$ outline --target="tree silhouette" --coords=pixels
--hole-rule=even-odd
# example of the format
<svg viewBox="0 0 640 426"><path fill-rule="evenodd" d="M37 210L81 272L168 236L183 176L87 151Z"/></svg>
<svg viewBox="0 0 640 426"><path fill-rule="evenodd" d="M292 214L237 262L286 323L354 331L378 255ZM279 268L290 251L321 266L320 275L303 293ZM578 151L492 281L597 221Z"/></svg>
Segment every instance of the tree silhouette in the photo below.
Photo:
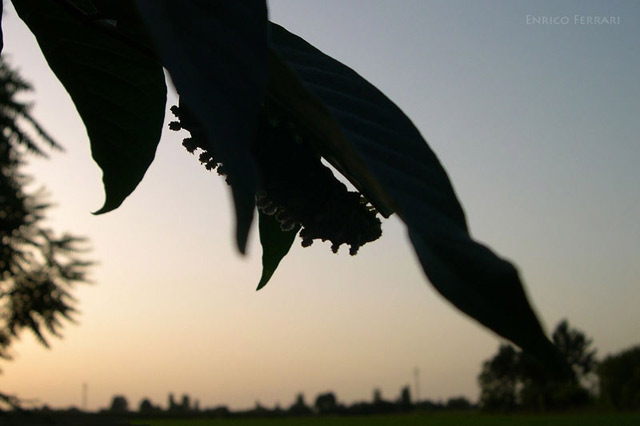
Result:
<svg viewBox="0 0 640 426"><path fill-rule="evenodd" d="M597 371L600 384L600 397L605 404L619 410L636 410L640 409L640 346L636 346L606 357L598 366Z"/></svg>
<svg viewBox="0 0 640 426"><path fill-rule="evenodd" d="M109 411L116 413L125 413L128 411L129 405L128 407L128 402L125 396L121 395L114 395L110 406Z"/></svg>
<svg viewBox="0 0 640 426"><path fill-rule="evenodd" d="M517 406L516 397L517 384L520 376L519 367L519 355L512 345L502 345L500 346L497 354L489 360L485 361L478 379L481 390L480 403L483 409L492 410L508 411L513 409Z"/></svg>
<svg viewBox="0 0 640 426"><path fill-rule="evenodd" d="M513 346L504 344L500 346L497 355L484 362L478 380L481 389L480 404L483 409L506 411L521 408L532 410L560 409L573 406L579 406L588 403L590 396L585 386L591 377L596 365L595 355L596 351L590 347L592 342L581 331L570 328L567 321L563 320L556 327L553 334L553 342L572 370L574 374L560 380L549 373L539 361L524 352L516 350Z"/></svg>
<svg viewBox="0 0 640 426"><path fill-rule="evenodd" d="M0 62L0 239L1 243L0 250L0 358L11 360L9 347L23 329L31 330L42 344L48 347L47 333L59 337L63 319L72 320L75 302L70 292L75 283L87 282L87 269L92 263L81 259L82 245L85 239L66 233L59 236L43 225L44 213L51 206L44 199L44 191L30 192L25 188L30 179L19 171L26 153L46 157L42 144L46 144L52 149L62 149L42 128L30 114L30 106L15 99L16 95L32 88L1 60ZM7 402L14 402L3 398Z"/></svg>
<svg viewBox="0 0 640 426"><path fill-rule="evenodd" d="M159 408L153 405L153 403L148 398L144 398L140 401L138 411L141 413L148 414L153 413L159 411Z"/></svg>
<svg viewBox="0 0 640 426"><path fill-rule="evenodd" d="M596 350L591 347L592 341L582 332L569 326L568 322L565 318L556 327L552 335L552 341L574 373L571 377L560 380L550 376L539 362L526 354L520 354L520 365L522 385L520 392L520 403L522 407L533 410L558 409L587 405L591 398L589 391L595 391L594 386L595 381L594 370L597 363L595 358Z"/></svg>
<svg viewBox="0 0 640 426"><path fill-rule="evenodd" d="M338 404L336 396L333 392L328 392L320 394L316 397L314 406L318 414L324 415L329 414L335 414L338 409Z"/></svg>
<svg viewBox="0 0 640 426"><path fill-rule="evenodd" d="M592 345L592 340L588 338L581 332L575 329L570 329L567 320L563 320L557 326L552 335L552 340L554 344L565 358L573 370L578 380L588 378L594 371L597 364L596 359L596 350L589 347Z"/></svg>
<svg viewBox="0 0 640 426"><path fill-rule="evenodd" d="M398 403L399 407L403 410L407 410L413 407L411 396L410 388L407 384L407 386L402 387L399 399L398 398Z"/></svg>
<svg viewBox="0 0 640 426"><path fill-rule="evenodd" d="M289 414L296 416L304 416L312 414L312 409L306 404L303 393L298 393L294 402L288 409Z"/></svg>

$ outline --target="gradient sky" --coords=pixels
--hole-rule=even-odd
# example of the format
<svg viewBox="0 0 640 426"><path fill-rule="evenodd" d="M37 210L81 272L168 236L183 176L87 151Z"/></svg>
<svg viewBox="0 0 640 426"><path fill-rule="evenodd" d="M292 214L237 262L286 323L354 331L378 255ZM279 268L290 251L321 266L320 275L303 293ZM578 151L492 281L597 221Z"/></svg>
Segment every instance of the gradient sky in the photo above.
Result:
<svg viewBox="0 0 640 426"><path fill-rule="evenodd" d="M169 392L188 393L203 406L251 407L255 404L289 406L298 392L304 392L310 404L318 393L332 389L343 403L370 398L375 387L387 398L397 398L403 385L413 385L413 368L420 369L420 397L438 400L461 394L476 400L481 362L494 354L501 340L454 309L429 286L411 249L403 224L395 218L384 222L382 239L365 247L353 258L343 249L336 256L321 242L302 250L298 240L266 289L254 292L261 271L261 252L254 228L247 257L236 254L228 189L219 176L209 173L179 144L184 135L165 131L155 160L140 186L117 211L98 217L89 214L102 206L101 172L91 159L86 132L70 100L47 67L32 36L7 3L4 23L5 55L37 89L25 98L35 102L33 113L67 149L48 160L31 159L28 171L48 189L57 207L50 211L50 227L90 237L95 266L92 275L95 285L77 287L79 325L65 325L63 340L52 338L50 351L41 346L26 332L13 348L15 360L1 364L0 389L58 407L80 406L82 383L88 383L90 410L108 406L113 394L124 394L134 408L144 396L165 406ZM548 330L564 318L591 337L601 356L640 343L640 190L640 119L640 4L636 1L579 1L271 0L270 17L356 70L394 100L412 119L444 164L464 207L474 236L517 264L535 306ZM619 24L583 25L575 16L619 17ZM567 24L526 23L540 17L567 17Z"/></svg>

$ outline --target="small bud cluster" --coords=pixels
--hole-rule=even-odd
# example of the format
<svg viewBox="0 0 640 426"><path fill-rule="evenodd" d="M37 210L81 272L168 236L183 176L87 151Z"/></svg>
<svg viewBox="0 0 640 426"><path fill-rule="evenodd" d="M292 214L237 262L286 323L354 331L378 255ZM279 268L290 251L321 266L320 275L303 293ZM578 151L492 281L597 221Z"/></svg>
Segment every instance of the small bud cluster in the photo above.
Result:
<svg viewBox="0 0 640 426"><path fill-rule="evenodd" d="M183 105L178 106L174 105L169 109L179 120L168 123L171 130L178 131L183 129L189 131L191 136L183 139L182 145L186 148L189 153L194 154L196 150L200 149L199 160L207 170L216 170L219 175L223 176L227 179L223 165L216 160L206 145L204 133L200 125L195 119L187 107Z"/></svg>
<svg viewBox="0 0 640 426"><path fill-rule="evenodd" d="M355 255L361 245L381 237L381 224L376 211L359 192L349 192L347 187L335 178L331 170L321 163L320 158L298 133L294 125L286 119L268 118L264 113L260 116L252 148L261 179L260 188L256 196L256 206L262 213L274 217L280 224L282 231L289 232L301 226L300 235L303 247L311 246L313 240L332 241L331 249L335 254L342 244L350 245L350 255ZM184 105L174 106L170 109L179 120L169 124L172 130L186 129L192 136L183 140L183 146L193 154L197 148L202 151L199 158L208 170L217 170L218 174L225 175L222 164L218 163L208 149L203 131Z"/></svg>

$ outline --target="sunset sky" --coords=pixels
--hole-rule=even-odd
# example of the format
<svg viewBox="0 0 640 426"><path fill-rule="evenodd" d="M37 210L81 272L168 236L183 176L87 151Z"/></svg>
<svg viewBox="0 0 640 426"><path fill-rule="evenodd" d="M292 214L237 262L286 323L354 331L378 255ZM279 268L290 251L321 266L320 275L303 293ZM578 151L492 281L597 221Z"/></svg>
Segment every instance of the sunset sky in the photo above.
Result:
<svg viewBox="0 0 640 426"><path fill-rule="evenodd" d="M388 399L397 398L403 385L410 385L415 398L414 369L419 368L420 398L438 400L460 395L476 400L479 390L476 381L482 362L498 350L499 338L456 310L432 289L415 258L403 224L395 217L384 222L382 239L364 247L352 258L344 248L336 255L322 242L303 250L298 239L265 290L255 291L261 269L261 251L254 226L247 256L241 257L235 248L231 199L224 180L204 169L180 144L185 135L165 130L153 164L140 185L118 210L99 217L90 214L103 204L101 172L91 158L86 131L68 96L47 66L34 39L5 0L4 23L5 56L37 90L24 98L34 102L33 113L67 150L46 160L30 158L27 171L35 177L33 188L45 185L55 206L47 221L53 229L89 237L97 265L90 274L94 284L77 287L78 325L65 324L63 339L51 338L51 349L44 348L27 332L13 348L14 360L1 363L0 390L57 407L82 406L82 383L88 384L88 409L107 407L115 393L125 395L134 409L144 396L166 407L168 393L187 393L203 407L226 404L233 409L290 404L301 391L310 404L318 393L333 390L342 403L371 399L375 387ZM517 265L536 310L549 331L563 318L592 338L600 357L640 343L640 78L640 3L636 1L592 1L270 0L270 18L350 66L388 95L414 122L446 168L467 215L472 235ZM618 17L608 23L589 23L581 17ZM176 102L175 92L170 94L168 107Z"/></svg>

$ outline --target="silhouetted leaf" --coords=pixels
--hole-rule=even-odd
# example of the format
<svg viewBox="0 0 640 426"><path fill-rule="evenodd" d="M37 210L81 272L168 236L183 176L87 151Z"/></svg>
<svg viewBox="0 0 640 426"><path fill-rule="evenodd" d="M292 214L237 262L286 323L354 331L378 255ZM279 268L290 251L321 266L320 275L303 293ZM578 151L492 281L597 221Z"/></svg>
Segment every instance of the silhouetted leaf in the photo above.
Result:
<svg viewBox="0 0 640 426"><path fill-rule="evenodd" d="M102 170L106 197L104 205L97 213L103 213L117 208L139 183L153 160L162 129L166 100L166 90L163 70L159 63L124 41L97 29L96 25L80 20L59 2L31 0L13 0L14 8L36 37L48 64L69 93L86 127L91 143L93 157ZM135 26L136 22L129 21L127 27Z"/></svg>
<svg viewBox="0 0 640 426"><path fill-rule="evenodd" d="M277 56L272 57L271 72L278 72L270 80L269 94L280 104L295 101L290 112L299 122L311 127L320 136L317 141L352 182L391 210L395 210L407 224L410 236L424 270L436 289L462 311L551 365L561 368L556 351L546 337L527 299L515 268L470 238L464 216L445 171L416 128L397 106L377 89L352 70L276 24L270 23L270 43ZM279 58L294 72L288 72ZM318 100L327 107L324 112Z"/></svg>
<svg viewBox="0 0 640 426"><path fill-rule="evenodd" d="M262 261L263 267L262 275L256 290L259 290L265 286L272 276L280 262L287 254L300 228L300 225L290 231L286 232L281 230L280 223L272 216L267 215L258 210L258 217L260 241L263 249Z"/></svg>
<svg viewBox="0 0 640 426"><path fill-rule="evenodd" d="M168 0L135 0L165 66L169 71L179 93L205 129L211 150L224 165L234 197L236 216L236 236L239 249L244 254L250 225L253 219L257 178L256 168L249 149L259 109L265 92L267 77L266 61L267 53L267 13L265 0L253 0L192 0L179 2Z"/></svg>

